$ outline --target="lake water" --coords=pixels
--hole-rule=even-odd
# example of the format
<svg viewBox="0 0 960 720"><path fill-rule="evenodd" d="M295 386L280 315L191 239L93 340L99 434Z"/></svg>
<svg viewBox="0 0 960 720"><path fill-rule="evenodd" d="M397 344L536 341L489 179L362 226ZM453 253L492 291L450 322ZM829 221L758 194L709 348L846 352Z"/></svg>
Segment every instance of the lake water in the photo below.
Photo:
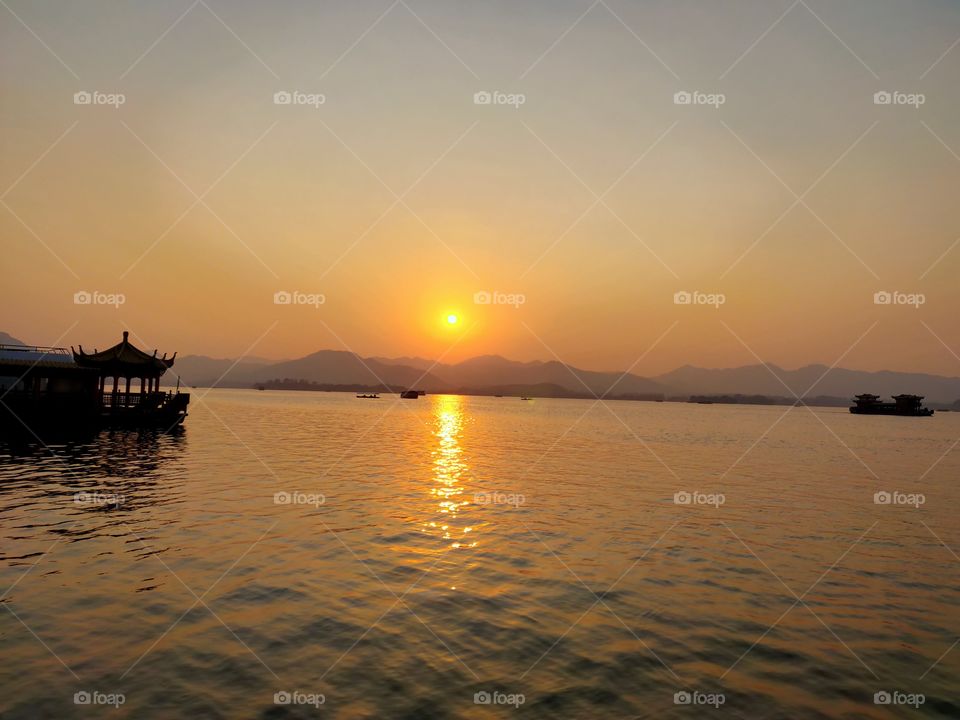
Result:
<svg viewBox="0 0 960 720"><path fill-rule="evenodd" d="M959 517L960 413L939 413L932 418L862 417L834 409L429 396L416 400L359 400L348 394L195 389L187 425L177 434L105 432L91 442L0 446L0 649L0 715L4 718L279 718L283 717L396 718L541 717L562 718L693 718L707 715L752 718L960 717L960 522Z"/></svg>

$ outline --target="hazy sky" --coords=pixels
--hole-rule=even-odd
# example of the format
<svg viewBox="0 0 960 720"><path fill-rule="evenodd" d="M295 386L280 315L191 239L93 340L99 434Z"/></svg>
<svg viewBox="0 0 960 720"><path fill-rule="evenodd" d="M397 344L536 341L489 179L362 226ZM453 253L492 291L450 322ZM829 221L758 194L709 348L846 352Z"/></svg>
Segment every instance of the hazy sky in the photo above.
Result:
<svg viewBox="0 0 960 720"><path fill-rule="evenodd" d="M150 348L218 356L294 357L322 348L348 348L364 355L420 355L449 361L491 352L518 359L559 359L592 369L624 369L650 375L679 365L732 366L767 360L790 368L813 362L960 375L960 244L960 3L952 1L825 0L440 2L435 0L294 2L48 2L10 0L0 10L0 243L0 328L28 342L107 346L127 327ZM124 295L123 305L75 304L74 294L81 291ZM323 295L323 305L276 305L277 291ZM681 291L723 295L722 306L674 304ZM478 290L523 295L523 305L474 303ZM476 104L475 93L485 92L523 95L523 104ZM881 291L919 294L923 305L874 303ZM275 93L296 91L306 104L275 104ZM74 102L77 92L100 93L89 105ZM674 101L677 92L700 93L690 105ZM890 104L876 104L876 92L898 93Z"/></svg>

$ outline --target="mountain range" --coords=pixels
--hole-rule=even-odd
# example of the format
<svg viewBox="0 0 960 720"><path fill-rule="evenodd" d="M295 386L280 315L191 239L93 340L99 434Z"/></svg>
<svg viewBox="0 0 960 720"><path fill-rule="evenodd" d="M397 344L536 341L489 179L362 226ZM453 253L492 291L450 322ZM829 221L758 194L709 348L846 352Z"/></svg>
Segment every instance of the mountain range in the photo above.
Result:
<svg viewBox="0 0 960 720"><path fill-rule="evenodd" d="M241 387L287 380L323 385L362 388L421 389L429 393L450 392L469 394L521 394L561 397L604 395L613 398L685 398L694 395L760 395L773 397L840 398L845 402L854 394L868 392L884 396L905 393L923 394L931 402L952 403L960 398L960 378L889 371L871 372L813 364L790 371L771 364L756 364L733 368L701 368L688 365L654 377L645 377L630 373L585 370L556 361L517 362L495 355L484 355L453 364L438 363L422 358L363 357L347 351L323 350L298 359L279 362L215 359L199 356L179 357L174 369L187 385Z"/></svg>
<svg viewBox="0 0 960 720"><path fill-rule="evenodd" d="M530 395L553 397L594 397L646 399L685 399L691 396L762 396L792 400L799 397L825 404L844 404L853 394L870 392L885 397L903 392L924 395L929 402L947 406L960 400L960 378L928 374L887 371L871 372L813 364L789 371L771 364L756 364L732 368L703 368L687 365L661 375L645 377L630 373L585 370L557 361L513 361L497 355L484 355L448 365L417 357L363 357L348 351L322 350L300 358L276 362L261 358L221 359L195 355L178 357L172 373L188 386L250 387L256 385L294 387L308 389L356 389L397 390L413 388L435 393ZM16 339L0 331L0 344L24 344Z"/></svg>

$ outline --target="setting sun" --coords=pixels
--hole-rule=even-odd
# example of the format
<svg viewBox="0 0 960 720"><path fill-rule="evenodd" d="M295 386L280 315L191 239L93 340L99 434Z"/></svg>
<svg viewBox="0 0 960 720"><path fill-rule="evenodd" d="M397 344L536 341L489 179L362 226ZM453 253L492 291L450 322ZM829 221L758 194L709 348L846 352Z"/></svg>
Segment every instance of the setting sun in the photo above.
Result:
<svg viewBox="0 0 960 720"><path fill-rule="evenodd" d="M450 314L446 316L446 320L449 325L453 325L457 324L459 319L456 314Z"/></svg>

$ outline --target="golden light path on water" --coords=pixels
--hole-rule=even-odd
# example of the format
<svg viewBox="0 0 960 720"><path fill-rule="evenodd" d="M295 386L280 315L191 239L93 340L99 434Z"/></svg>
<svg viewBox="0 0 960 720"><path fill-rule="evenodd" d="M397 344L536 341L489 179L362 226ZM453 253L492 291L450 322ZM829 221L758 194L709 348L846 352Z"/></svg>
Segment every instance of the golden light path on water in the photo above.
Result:
<svg viewBox="0 0 960 720"><path fill-rule="evenodd" d="M440 535L445 540L452 540L451 549L475 547L477 543L466 538L474 529L469 526L455 526L454 522L470 503L464 487L472 480L469 468L464 458L464 452L461 441L465 417L463 400L460 396L445 395L434 397L434 435L436 443L432 451L433 463L433 477L429 493L437 499L438 510L445 519L424 523L424 531Z"/></svg>

